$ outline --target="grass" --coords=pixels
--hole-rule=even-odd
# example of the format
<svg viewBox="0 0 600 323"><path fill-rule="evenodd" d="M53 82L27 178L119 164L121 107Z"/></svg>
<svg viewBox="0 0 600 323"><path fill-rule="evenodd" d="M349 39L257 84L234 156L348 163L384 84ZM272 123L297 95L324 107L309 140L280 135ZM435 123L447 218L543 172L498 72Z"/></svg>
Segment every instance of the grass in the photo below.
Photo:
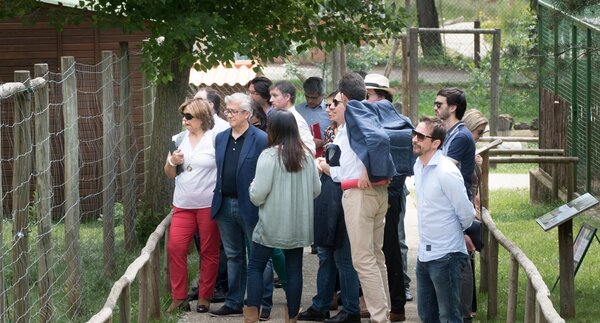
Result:
<svg viewBox="0 0 600 323"><path fill-rule="evenodd" d="M514 118L514 122L522 122L531 123L531 121L539 116L538 105L538 93L536 88L531 88L527 86L519 87L506 87L501 89L500 105L498 114L509 114ZM440 84L433 85L429 84L421 84L419 90L419 117L423 115L434 115L433 102L438 91L445 86L455 86L464 88L467 96L468 109L475 108L479 110L486 116L490 117L490 104L489 93L486 95L478 95L473 92L469 92L469 84L450 84L446 85Z"/></svg>
<svg viewBox="0 0 600 323"><path fill-rule="evenodd" d="M53 260L54 266L52 273L54 277L52 293L55 321L59 322L72 321L86 321L102 308L114 283L124 273L127 268L140 254L143 244L131 251L124 250L124 237L122 225L115 228L116 260L116 277L105 277L103 270L103 233L102 223L98 222L81 223L80 230L80 239L83 280L81 315L77 317L70 317L67 310L67 298L65 293L68 288L66 281L67 277L66 258L64 244L64 224L53 224L52 233ZM31 285L29 295L30 314L32 322L37 320L39 301L39 294L36 283L37 271L37 257L36 243L37 233L35 227L30 234L30 247L33 251L29 255L30 266L29 271L29 281ZM12 286L12 258L8 251L4 257L3 275L6 287ZM137 317L138 294L138 284L136 280L131 286L132 318ZM4 244L7 248L11 247L12 229L12 222L5 219L3 227ZM170 302L170 294L165 294L160 284L162 314ZM175 313L171 315L164 315L156 322L177 322L181 313ZM197 257L190 257L190 278L197 270L198 266ZM9 306L13 301L12 290L7 288L6 293ZM113 314L115 318L119 318L118 307ZM160 277L162 283L165 277Z"/></svg>
<svg viewBox="0 0 600 323"><path fill-rule="evenodd" d="M553 209L562 203L542 205L533 204L529 203L528 190L497 190L490 193L490 208L491 214L499 229L524 252L536 266L547 286L550 290L559 274L559 262L557 232L556 228L548 232L543 231L535 221L536 218ZM576 317L565 321L570 322L595 322L600 315L600 310L597 306L597 297L600 286L600 273L597 269L600 264L600 248L597 241L593 241L575 278L575 297ZM509 254L500 246L499 260L498 307L498 318L491 322L505 322L506 312L506 297L507 293ZM600 220L587 212L574 218L573 231L574 239L582 223L586 222L595 227L600 227ZM520 268L518 302L522 304L518 309L517 320L523 320L523 308L526 279L522 268ZM476 320L485 321L487 308L487 296L479 293L478 298L479 312ZM550 296L555 308L559 310L559 289L558 286Z"/></svg>

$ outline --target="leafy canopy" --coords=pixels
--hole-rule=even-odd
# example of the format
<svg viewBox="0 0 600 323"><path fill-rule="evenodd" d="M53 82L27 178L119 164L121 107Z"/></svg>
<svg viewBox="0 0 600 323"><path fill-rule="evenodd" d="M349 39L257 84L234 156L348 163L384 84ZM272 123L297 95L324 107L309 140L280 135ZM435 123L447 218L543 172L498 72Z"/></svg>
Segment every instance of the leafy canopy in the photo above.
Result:
<svg viewBox="0 0 600 323"><path fill-rule="evenodd" d="M290 49L294 44L298 51L317 48L327 51L341 43L348 44L375 43L382 36L388 38L401 31L405 24L405 13L403 8L376 0L266 0L260 1L234 0L228 1L216 0L80 0L80 7L94 11L93 21L101 26L120 27L129 32L147 29L151 34L149 41L144 44L145 62L144 69L154 75L160 75L159 81L168 82L172 76L172 69L176 66L182 71L191 66L201 70L206 70L220 63L233 61L236 53L250 57L257 62L266 61L289 54Z"/></svg>

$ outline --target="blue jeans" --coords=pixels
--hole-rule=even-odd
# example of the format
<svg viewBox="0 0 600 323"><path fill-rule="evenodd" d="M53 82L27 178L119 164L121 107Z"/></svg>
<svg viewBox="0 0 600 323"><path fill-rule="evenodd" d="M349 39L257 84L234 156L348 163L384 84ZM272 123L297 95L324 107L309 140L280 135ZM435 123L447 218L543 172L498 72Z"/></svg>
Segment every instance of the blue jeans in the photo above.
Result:
<svg viewBox="0 0 600 323"><path fill-rule="evenodd" d="M427 262L417 261L417 268L416 266L418 313L420 318L423 323L428 323L447 322L451 323L458 322L463 322L463 317L461 307L461 300L460 296L462 280L462 272L468 261L468 256L460 252L448 253L442 258Z"/></svg>
<svg viewBox="0 0 600 323"><path fill-rule="evenodd" d="M252 235L254 227L246 224L240 216L237 199L229 198L224 198L222 205L221 210L215 219L219 228L224 249L227 259L228 294L225 301L225 305L231 308L238 310L242 309L246 286L247 275L246 268L246 241L252 241ZM273 275L272 264L266 267L264 272L266 285L262 289L264 292L263 308L270 309L272 305L273 283ZM248 253L252 253L250 249Z"/></svg>
<svg viewBox="0 0 600 323"><path fill-rule="evenodd" d="M349 240L347 234L344 234L341 247L337 249L322 247L317 247L319 262L319 266L317 276L317 293L312 299L312 307L321 312L328 312L330 304L332 300L336 281L336 273L339 272L339 276L342 302L344 306L344 311L350 314L360 314L359 301L359 281L357 273L353 267Z"/></svg>
<svg viewBox="0 0 600 323"><path fill-rule="evenodd" d="M252 307L260 307L261 292L263 284L263 273L268 262L273 252L273 248L252 242L252 251L249 262L248 267L247 296L246 305ZM293 249L284 249L286 269L288 281L287 288L285 291L287 300L289 318L297 316L299 311L303 281L302 271L303 253L303 248L295 248Z"/></svg>

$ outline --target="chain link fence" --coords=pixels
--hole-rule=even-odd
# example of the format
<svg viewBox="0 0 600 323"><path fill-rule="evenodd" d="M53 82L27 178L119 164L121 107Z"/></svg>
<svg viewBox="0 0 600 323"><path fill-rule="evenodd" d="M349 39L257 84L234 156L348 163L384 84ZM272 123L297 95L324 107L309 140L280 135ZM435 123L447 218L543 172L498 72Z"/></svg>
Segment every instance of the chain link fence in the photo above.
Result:
<svg viewBox="0 0 600 323"><path fill-rule="evenodd" d="M580 158L576 171L576 190L581 193L588 192L595 194L600 194L600 165L596 162L600 157L600 127L597 121L600 115L600 22L597 17L600 5L593 6L577 17L567 15L546 2L538 1L539 28L540 86L548 104L541 107L540 117L549 119L548 124L558 123L557 127L548 130L545 137L561 136L566 139L559 143L547 142L545 148L567 148L568 154ZM560 105L564 110L555 112L563 114L561 119L546 110L552 111L552 105ZM561 125L560 119L567 121ZM552 144L562 145L557 147Z"/></svg>

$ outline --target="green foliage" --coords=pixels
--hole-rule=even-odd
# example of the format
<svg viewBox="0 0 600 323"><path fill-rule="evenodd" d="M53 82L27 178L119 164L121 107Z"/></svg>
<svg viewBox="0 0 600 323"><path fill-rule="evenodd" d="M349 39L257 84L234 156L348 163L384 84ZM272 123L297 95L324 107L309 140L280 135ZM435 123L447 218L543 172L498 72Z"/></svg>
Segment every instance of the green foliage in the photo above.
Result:
<svg viewBox="0 0 600 323"><path fill-rule="evenodd" d="M124 207L122 203L118 202L116 202L114 206L114 225L115 227L121 225L123 221L124 215ZM100 214L97 220L102 223L103 221L103 214Z"/></svg>
<svg viewBox="0 0 600 323"><path fill-rule="evenodd" d="M135 223L135 229L137 240L141 242L144 246L149 237L170 211L171 210L166 209L161 212L156 212L150 207L142 204L138 207L137 211L137 215Z"/></svg>
<svg viewBox="0 0 600 323"><path fill-rule="evenodd" d="M318 48L327 51L339 44L357 44L375 42L374 32L388 37L401 31L404 26L404 10L394 4L386 5L378 1L342 0L307 0L263 1L250 3L242 0L231 1L209 0L204 1L186 0L165 0L161 1L139 0L82 0L79 5L93 11L95 22L100 25L114 27L119 26L128 31L148 29L151 33L149 41L144 44L145 70L158 77L158 82L167 82L174 69L185 70L197 62L196 68L206 70L221 62L232 61L236 53L247 56L257 61L267 61L289 54L292 44L296 44L298 53L311 48Z"/></svg>
<svg viewBox="0 0 600 323"><path fill-rule="evenodd" d="M375 65L385 64L387 61L389 53L391 49L384 50L379 46L377 46L373 45L356 46L352 45L346 46L347 54L346 58L347 62L347 71L363 71L368 73Z"/></svg>

